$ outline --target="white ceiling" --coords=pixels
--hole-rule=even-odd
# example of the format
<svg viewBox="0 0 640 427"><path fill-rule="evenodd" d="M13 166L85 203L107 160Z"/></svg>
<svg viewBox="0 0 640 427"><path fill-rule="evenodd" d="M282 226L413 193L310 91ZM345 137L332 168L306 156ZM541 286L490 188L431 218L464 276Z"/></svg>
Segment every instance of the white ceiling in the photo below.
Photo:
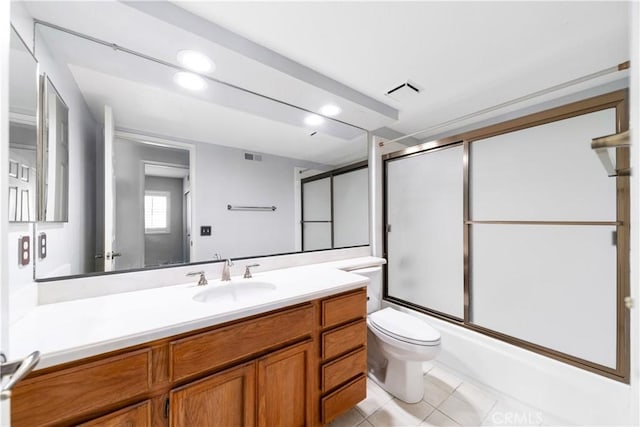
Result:
<svg viewBox="0 0 640 427"><path fill-rule="evenodd" d="M110 105L114 112L115 121L119 128L145 131L187 140L200 141L252 151L299 159L330 165L337 165L360 160L366 152L366 142L363 137L351 141L320 134L310 137L308 129L293 126L221 106L151 85L140 83L72 65L71 71L94 116L98 119L104 114L104 105Z"/></svg>
<svg viewBox="0 0 640 427"><path fill-rule="evenodd" d="M207 74L217 79L318 113L321 106L330 103L337 103L344 109L339 119L367 129L373 129L393 122L390 118L340 96L329 92L253 59L213 41L194 33L192 28L183 28L141 11L123 2L113 0L101 1L29 1L25 2L30 13L34 18L61 26L147 55L179 66L176 55L180 50L189 49L197 50L206 54L213 59L216 65L215 71Z"/></svg>
<svg viewBox="0 0 640 427"><path fill-rule="evenodd" d="M319 2L178 2L140 3L88 2L28 2L28 10L34 17L139 51L174 64L178 49L198 49L212 56L217 66L214 77L314 112L325 102L337 102L343 109L340 119L370 130L385 126L406 135L629 60L629 2ZM191 108L200 108L229 125L225 130L195 121L206 118L199 113L192 115L189 127L174 123L172 133L180 125L181 137L203 141L202 135L215 135L216 143L338 165L364 155L363 145L345 147L333 134L319 133L321 144L307 147L310 129L258 113L259 108L244 109L216 100L181 96L172 89L176 104L157 108L157 116L146 118L148 125L171 126L157 121L160 115L178 114L176 106L188 101ZM120 75L102 75L96 64L85 63L68 51L69 63L75 64L74 75L85 92L93 94L87 99L95 114L102 99L117 104L113 94ZM316 77L305 75L305 68L341 83L370 99L395 107L401 112L397 121L338 90L329 90ZM623 77L625 73L617 73L474 119L478 121ZM127 89L139 99L165 96L139 78L128 76ZM397 100L384 95L387 91L409 79L423 88L422 93ZM202 18L227 29L229 34L247 38L239 46L207 34ZM143 113L124 103L120 108L122 120L132 120ZM248 56L246 46L252 41L265 47ZM281 68L279 54L294 61ZM463 126L470 121L456 123L448 128Z"/></svg>
<svg viewBox="0 0 640 427"><path fill-rule="evenodd" d="M404 133L410 133L591 73L616 65L629 59L629 28L630 2L601 1L533 2L262 2L199 2L179 1L177 5L278 52L368 95L400 109L400 119L389 127ZM403 102L396 102L384 93L407 79L415 81L424 89L421 94ZM615 78L611 76L574 87L574 91L597 85Z"/></svg>
<svg viewBox="0 0 640 427"><path fill-rule="evenodd" d="M361 160L366 157L366 138L362 130L329 119L320 125L311 127L304 124L306 111L211 81L203 92L191 92L176 86L172 80L176 69L44 26L37 26L36 45L43 42L59 62L67 65L97 122L102 123L104 104L112 106L118 128L189 140L205 142L334 166ZM194 48L193 41L196 37L183 30L178 30L119 3L91 3L94 7L87 7L90 3L48 2L27 3L34 17L131 49L170 63L175 63L177 48ZM217 79L234 76L241 78L231 83L240 84L243 76L254 75L252 90L282 86L292 78L255 62L247 64L248 59L232 52L225 56L215 56L218 68L214 74ZM260 80L264 70L277 74L282 81L276 82L272 79ZM167 37L168 43L157 43L160 37ZM296 96L303 96L306 92L293 90ZM313 90L309 100L319 93ZM220 75L220 69L227 70Z"/></svg>

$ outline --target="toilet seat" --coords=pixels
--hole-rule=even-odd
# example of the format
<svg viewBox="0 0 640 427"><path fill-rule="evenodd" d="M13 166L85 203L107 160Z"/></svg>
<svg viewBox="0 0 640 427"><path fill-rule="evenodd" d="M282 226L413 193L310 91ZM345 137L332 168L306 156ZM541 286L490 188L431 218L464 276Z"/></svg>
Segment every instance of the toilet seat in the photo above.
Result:
<svg viewBox="0 0 640 427"><path fill-rule="evenodd" d="M369 315L370 325L382 333L400 341L411 344L421 346L436 346L440 344L440 333L425 322L417 318L389 307L382 310L377 311Z"/></svg>

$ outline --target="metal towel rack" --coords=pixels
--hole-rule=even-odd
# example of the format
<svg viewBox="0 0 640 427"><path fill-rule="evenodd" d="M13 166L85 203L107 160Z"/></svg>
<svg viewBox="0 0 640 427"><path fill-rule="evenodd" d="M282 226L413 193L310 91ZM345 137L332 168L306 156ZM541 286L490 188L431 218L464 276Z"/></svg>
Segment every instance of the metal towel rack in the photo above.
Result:
<svg viewBox="0 0 640 427"><path fill-rule="evenodd" d="M228 210L249 211L274 211L277 209L276 206L236 206L228 204L227 207Z"/></svg>
<svg viewBox="0 0 640 427"><path fill-rule="evenodd" d="M626 176L630 175L630 169L619 169L616 164L616 149L618 148L630 146L630 134L628 130L620 133L592 139L591 147L596 153L600 159L609 177L622 176Z"/></svg>

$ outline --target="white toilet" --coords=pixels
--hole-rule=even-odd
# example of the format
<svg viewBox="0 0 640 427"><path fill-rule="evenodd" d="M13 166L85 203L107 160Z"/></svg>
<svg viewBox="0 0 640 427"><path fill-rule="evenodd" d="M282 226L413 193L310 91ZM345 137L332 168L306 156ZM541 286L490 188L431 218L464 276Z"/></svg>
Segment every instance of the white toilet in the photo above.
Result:
<svg viewBox="0 0 640 427"><path fill-rule="evenodd" d="M390 307L381 309L382 273L381 267L370 268L351 271L371 279L367 291L368 360L367 360L369 376L385 390L396 397L408 403L414 403L420 401L423 397L424 392L422 362L433 359L440 353L440 333L424 321Z"/></svg>

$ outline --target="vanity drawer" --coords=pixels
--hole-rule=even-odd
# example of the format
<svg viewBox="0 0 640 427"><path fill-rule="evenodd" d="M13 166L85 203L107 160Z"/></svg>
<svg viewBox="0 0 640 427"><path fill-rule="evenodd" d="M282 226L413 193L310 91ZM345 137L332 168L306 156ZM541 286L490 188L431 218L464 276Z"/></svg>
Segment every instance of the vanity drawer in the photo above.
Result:
<svg viewBox="0 0 640 427"><path fill-rule="evenodd" d="M321 401L322 424L327 424L342 414L350 409L362 400L366 398L366 377L363 373L363 375L355 379L339 389L325 397Z"/></svg>
<svg viewBox="0 0 640 427"><path fill-rule="evenodd" d="M302 337L310 335L313 327L314 319L314 310L310 303L304 306L256 318L171 342L170 347L170 359L171 379L174 381L182 379L245 359L253 355Z"/></svg>
<svg viewBox="0 0 640 427"><path fill-rule="evenodd" d="M322 327L328 327L344 323L348 321L362 318L366 316L366 290L360 290L356 292L327 299L321 302L321 308L322 318L321 316Z"/></svg>
<svg viewBox="0 0 640 427"><path fill-rule="evenodd" d="M366 348L363 347L342 357L332 362L323 365L321 369L322 371L321 377L322 383L322 394L361 374L366 374L367 360Z"/></svg>
<svg viewBox="0 0 640 427"><path fill-rule="evenodd" d="M148 400L136 405L131 406L80 425L77 427L147 427L151 425L151 405L149 400Z"/></svg>
<svg viewBox="0 0 640 427"><path fill-rule="evenodd" d="M28 379L17 385L12 397L12 423L13 427L24 426L46 426L65 422L134 398L148 392L150 388L150 371L151 349L144 349L138 351L62 370Z"/></svg>
<svg viewBox="0 0 640 427"><path fill-rule="evenodd" d="M322 359L327 360L348 352L366 344L366 320L360 320L344 326L322 333Z"/></svg>

